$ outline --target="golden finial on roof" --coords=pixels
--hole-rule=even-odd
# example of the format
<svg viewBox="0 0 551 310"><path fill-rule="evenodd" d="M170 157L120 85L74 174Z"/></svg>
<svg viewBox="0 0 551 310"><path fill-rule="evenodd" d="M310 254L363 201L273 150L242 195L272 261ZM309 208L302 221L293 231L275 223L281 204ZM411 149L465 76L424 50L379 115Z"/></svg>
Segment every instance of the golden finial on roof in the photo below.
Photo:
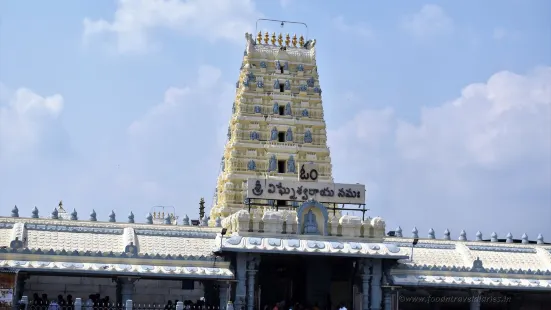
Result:
<svg viewBox="0 0 551 310"><path fill-rule="evenodd" d="M61 199L58 205L58 211L65 212L65 211L63 207L63 203Z"/></svg>
<svg viewBox="0 0 551 310"><path fill-rule="evenodd" d="M262 43L262 35L261 31L259 31L257 37L257 43L260 44Z"/></svg>
<svg viewBox="0 0 551 310"><path fill-rule="evenodd" d="M278 37L278 41L277 39L279 45L282 46L283 46L283 37L281 33L280 33Z"/></svg>
<svg viewBox="0 0 551 310"><path fill-rule="evenodd" d="M288 46L290 45L290 37L289 33L287 33L285 39L285 45Z"/></svg>
<svg viewBox="0 0 551 310"><path fill-rule="evenodd" d="M267 31L264 36L264 43L267 44L268 44L269 38L269 34Z"/></svg>
<svg viewBox="0 0 551 310"><path fill-rule="evenodd" d="M301 35L299 39L299 43L300 47L303 47L305 42L304 41L304 37Z"/></svg>
<svg viewBox="0 0 551 310"><path fill-rule="evenodd" d="M294 34L292 40L293 47L296 47L297 43L297 36L298 35Z"/></svg>
<svg viewBox="0 0 551 310"><path fill-rule="evenodd" d="M275 45L276 40L276 36L275 32L273 32L271 37L271 41L272 45Z"/></svg>

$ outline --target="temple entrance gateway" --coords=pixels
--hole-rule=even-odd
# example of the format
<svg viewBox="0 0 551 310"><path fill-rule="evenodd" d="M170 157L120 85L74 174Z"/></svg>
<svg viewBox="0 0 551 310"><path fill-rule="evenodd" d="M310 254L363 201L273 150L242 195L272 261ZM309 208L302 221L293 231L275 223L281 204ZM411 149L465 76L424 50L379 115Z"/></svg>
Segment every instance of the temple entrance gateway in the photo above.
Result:
<svg viewBox="0 0 551 310"><path fill-rule="evenodd" d="M256 293L261 310L267 304L271 309L276 303L285 302L287 309L295 303L312 306L316 305L321 309L333 309L341 303L351 305L354 274L354 259L343 257L288 255L276 254L272 255L262 255L258 273L258 281L259 285Z"/></svg>

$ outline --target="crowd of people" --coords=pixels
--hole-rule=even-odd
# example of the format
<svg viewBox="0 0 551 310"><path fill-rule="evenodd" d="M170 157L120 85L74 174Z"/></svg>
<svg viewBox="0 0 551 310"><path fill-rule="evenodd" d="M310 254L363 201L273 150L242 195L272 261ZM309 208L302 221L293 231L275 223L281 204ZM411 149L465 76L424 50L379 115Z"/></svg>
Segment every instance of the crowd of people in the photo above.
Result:
<svg viewBox="0 0 551 310"><path fill-rule="evenodd" d="M29 302L30 310L74 310L74 301L73 296L69 294L65 297L62 295L58 295L57 298L49 298L47 294L38 295L38 293L34 293L31 301ZM118 304L111 302L109 296L102 297L99 293L89 295L88 299L81 305L81 310L125 310L125 304ZM169 300L165 305L159 304L155 304L133 305L133 309L138 310L151 310L155 309L164 310L175 310L179 300ZM183 305L185 310L196 310L194 309L214 310L215 308L206 305L204 298L201 299L194 302L191 300L184 300Z"/></svg>

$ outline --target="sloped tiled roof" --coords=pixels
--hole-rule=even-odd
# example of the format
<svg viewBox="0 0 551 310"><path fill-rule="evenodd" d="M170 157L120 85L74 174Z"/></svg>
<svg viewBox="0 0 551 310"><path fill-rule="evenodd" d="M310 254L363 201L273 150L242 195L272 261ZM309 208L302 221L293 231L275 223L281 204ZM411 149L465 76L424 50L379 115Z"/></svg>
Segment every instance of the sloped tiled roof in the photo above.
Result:
<svg viewBox="0 0 551 310"><path fill-rule="evenodd" d="M421 239L413 248L413 259L399 260L397 265L391 270L391 277L397 285L428 285L482 287L492 287L511 286L529 289L540 289L551 290L551 246L543 244L527 244L494 242ZM407 249L411 252L413 238L385 238L385 243L391 243Z"/></svg>
<svg viewBox="0 0 551 310"><path fill-rule="evenodd" d="M46 219L2 217L0 221L0 246L4 252L16 250L27 253L44 253L94 256L99 255L117 256L125 253L129 245L136 247L135 256L140 257L198 258L211 259L216 235L220 229L196 226L154 225L148 224L78 221ZM20 241L20 245L13 243L16 238Z"/></svg>

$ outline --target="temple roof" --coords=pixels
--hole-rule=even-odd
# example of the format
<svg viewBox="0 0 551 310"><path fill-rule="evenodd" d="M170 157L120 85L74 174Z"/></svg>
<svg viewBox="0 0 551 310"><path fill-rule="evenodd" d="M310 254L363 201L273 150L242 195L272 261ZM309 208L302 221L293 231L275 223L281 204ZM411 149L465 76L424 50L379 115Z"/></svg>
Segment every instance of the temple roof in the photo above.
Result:
<svg viewBox="0 0 551 310"><path fill-rule="evenodd" d="M551 290L551 245L539 244L526 244L471 241L462 241L422 239L412 248L413 238L385 238L384 242L396 245L413 253L413 259L407 259L399 260L397 265L391 270L391 276L394 284L403 285L442 285L477 287L513 286L534 289L546 289Z"/></svg>
<svg viewBox="0 0 551 310"><path fill-rule="evenodd" d="M85 221L53 219L4 217L0 219L0 267L8 267L38 271L70 272L77 270L82 273L112 273L130 275L137 273L154 275L169 275L179 277L233 278L233 274L229 269L229 263L221 259L217 261L213 253L216 234L220 229L200 226L184 226Z"/></svg>

